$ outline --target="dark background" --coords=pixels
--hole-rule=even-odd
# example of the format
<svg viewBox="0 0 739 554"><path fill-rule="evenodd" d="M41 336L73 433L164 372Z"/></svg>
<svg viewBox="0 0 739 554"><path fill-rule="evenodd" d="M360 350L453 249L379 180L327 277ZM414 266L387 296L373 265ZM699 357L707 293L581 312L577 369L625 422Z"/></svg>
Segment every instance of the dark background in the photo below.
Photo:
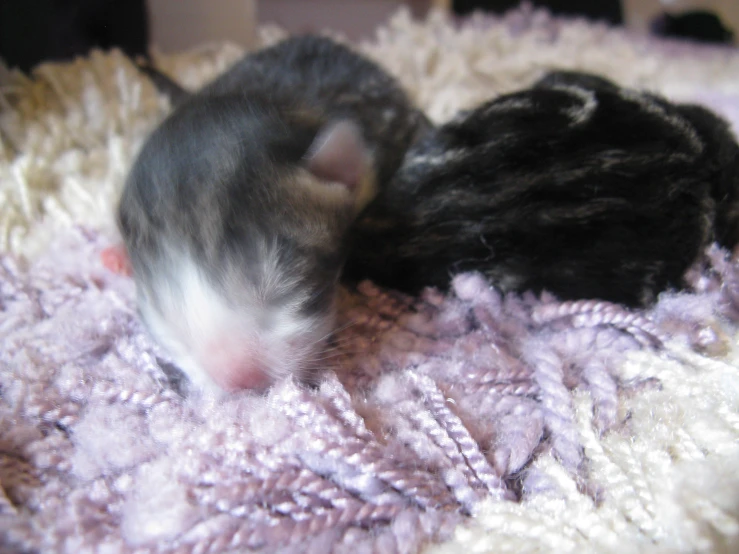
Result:
<svg viewBox="0 0 739 554"><path fill-rule="evenodd" d="M110 48L115 46L132 56L146 53L148 48L148 18L145 0L0 0L0 55L10 67L18 67L25 72L41 61L70 59L87 52L93 47Z"/></svg>
<svg viewBox="0 0 739 554"><path fill-rule="evenodd" d="M107 49L118 47L131 57L148 54L150 27L146 0L0 0L0 56L8 66L27 71L42 61L70 59L87 53L93 47ZM654 34L685 38L706 42L731 42L733 34L713 14L694 13L677 16L663 16L652 23L651 30ZM582 16L618 25L624 20L620 0L531 0L531 5L547 8L556 15ZM464 15L476 10L502 13L517 6L520 0L453 0L455 14ZM414 13L422 13L425 0L413 0ZM260 0L266 7L269 0ZM312 0L304 0L308 5Z"/></svg>
<svg viewBox="0 0 739 554"><path fill-rule="evenodd" d="M548 8L553 13L565 15L581 15L593 19L607 21L614 24L622 24L623 18L620 0L535 0L529 3L535 6ZM453 5L455 12L459 14L466 14L477 9L482 9L502 13L519 5L520 0L454 0Z"/></svg>

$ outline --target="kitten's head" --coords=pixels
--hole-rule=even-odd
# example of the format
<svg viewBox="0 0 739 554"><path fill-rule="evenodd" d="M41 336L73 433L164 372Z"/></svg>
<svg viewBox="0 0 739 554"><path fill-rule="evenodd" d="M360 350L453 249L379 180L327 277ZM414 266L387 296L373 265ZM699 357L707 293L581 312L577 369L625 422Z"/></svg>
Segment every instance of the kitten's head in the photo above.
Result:
<svg viewBox="0 0 739 554"><path fill-rule="evenodd" d="M318 364L323 345L333 327L336 289L345 254L345 236L350 223L375 194L371 158L358 127L350 120L326 121L287 107L279 109L271 102L243 96L196 98L182 105L146 142L129 176L119 207L119 224L132 265L141 316L156 339L165 346L195 383L219 389L264 388L276 378L306 372Z"/></svg>

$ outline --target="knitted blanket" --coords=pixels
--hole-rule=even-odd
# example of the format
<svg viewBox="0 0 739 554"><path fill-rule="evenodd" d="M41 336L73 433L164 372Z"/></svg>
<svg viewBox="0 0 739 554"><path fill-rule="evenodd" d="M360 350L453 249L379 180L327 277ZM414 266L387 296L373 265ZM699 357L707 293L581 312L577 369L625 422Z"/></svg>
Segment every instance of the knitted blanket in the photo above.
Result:
<svg viewBox="0 0 739 554"><path fill-rule="evenodd" d="M170 361L145 334L135 313L133 282L102 269L98 253L113 240L112 209L130 161L149 130L166 113L167 104L121 53L97 53L73 63L44 65L29 79L10 74L0 96L0 552L211 553L248 552L735 552L739 547L739 260L713 246L688 274L692 291L664 293L655 307L640 312L599 301L560 302L546 295L502 296L474 274L457 275L449 296L430 290L416 299L364 283L357 293L343 293L338 335L326 355L324 380L314 390L286 380L264 395L243 391L218 402L196 395L184 396ZM524 9L500 18L476 17L457 25L437 13L419 24L402 11L363 50L399 77L417 102L438 122L491 96L523 88L553 67L599 72L621 84L656 90L674 99L701 101L739 125L739 52L633 38L622 31ZM220 45L175 56L157 56L160 65L190 87L205 82L241 55L239 48ZM265 45L280 37L279 29L262 29Z"/></svg>

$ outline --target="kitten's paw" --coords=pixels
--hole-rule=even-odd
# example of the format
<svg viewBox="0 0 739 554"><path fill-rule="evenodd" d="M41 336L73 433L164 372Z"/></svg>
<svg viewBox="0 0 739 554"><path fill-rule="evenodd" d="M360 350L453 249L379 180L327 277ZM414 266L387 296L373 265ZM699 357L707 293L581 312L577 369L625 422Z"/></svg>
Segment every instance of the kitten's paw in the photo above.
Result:
<svg viewBox="0 0 739 554"><path fill-rule="evenodd" d="M122 243L105 248L100 255L101 261L104 267L113 272L125 276L132 276L132 270L129 258L124 245Z"/></svg>

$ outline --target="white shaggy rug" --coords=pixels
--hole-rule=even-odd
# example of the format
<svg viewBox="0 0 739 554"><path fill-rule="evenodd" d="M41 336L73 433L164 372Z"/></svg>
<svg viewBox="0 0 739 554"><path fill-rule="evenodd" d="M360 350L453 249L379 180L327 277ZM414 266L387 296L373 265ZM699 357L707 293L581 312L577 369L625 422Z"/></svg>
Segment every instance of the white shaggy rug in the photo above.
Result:
<svg viewBox="0 0 739 554"><path fill-rule="evenodd" d="M0 87L0 539L0 552L329 552L739 552L739 340L736 323L737 266L713 249L692 294L666 294L654 310L631 314L611 305L499 297L470 275L459 277L449 298L430 293L418 303L366 285L358 297L346 301L345 319L358 322L350 338L355 346L318 391L308 392L286 382L263 398L247 394L220 407L186 400L173 393L162 373L163 360L138 328L132 307L132 284L96 265L100 248L115 238L112 212L130 161L150 129L166 114L167 104L123 55L102 52L72 63L43 65L30 80L12 73ZM739 51L654 41L588 23L553 19L545 13L521 10L500 19L480 17L456 25L438 14L419 24L402 11L363 49L399 78L417 103L437 122L494 95L523 88L553 67L601 73L621 84L659 92L673 99L701 102L727 117L739 129ZM157 56L160 66L190 88L206 82L244 53L237 47L220 45L174 56ZM262 29L264 44L278 40L279 29ZM496 363L506 368L506 381L496 381ZM491 366L470 368L468 360L493 361ZM465 327L470 312L481 326Z"/></svg>

